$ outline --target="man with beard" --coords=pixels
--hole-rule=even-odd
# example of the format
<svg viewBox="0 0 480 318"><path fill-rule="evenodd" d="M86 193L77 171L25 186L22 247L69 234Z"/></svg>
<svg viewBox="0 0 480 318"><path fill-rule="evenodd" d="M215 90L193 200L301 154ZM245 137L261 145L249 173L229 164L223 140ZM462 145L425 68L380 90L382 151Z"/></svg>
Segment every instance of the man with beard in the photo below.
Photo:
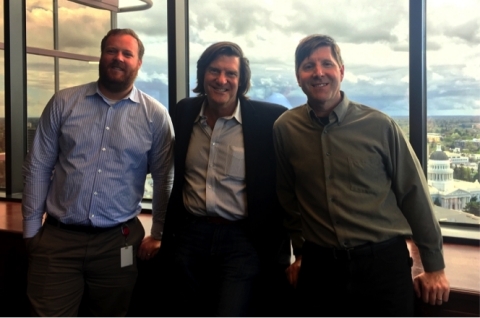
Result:
<svg viewBox="0 0 480 318"><path fill-rule="evenodd" d="M159 252L164 216L173 181L173 147L174 135L170 117L165 107L151 97L137 89L133 84L142 63L144 48L136 33L129 29L113 29L102 39L98 81L59 91L51 98L41 116L32 147L24 163L23 226L29 258L27 294L32 306L32 314L42 316L76 316L83 296L93 316L126 316L137 275L136 255L141 259L149 259ZM145 237L145 230L136 216L140 213L146 175L150 172L154 181L152 211L153 219L151 234Z"/></svg>

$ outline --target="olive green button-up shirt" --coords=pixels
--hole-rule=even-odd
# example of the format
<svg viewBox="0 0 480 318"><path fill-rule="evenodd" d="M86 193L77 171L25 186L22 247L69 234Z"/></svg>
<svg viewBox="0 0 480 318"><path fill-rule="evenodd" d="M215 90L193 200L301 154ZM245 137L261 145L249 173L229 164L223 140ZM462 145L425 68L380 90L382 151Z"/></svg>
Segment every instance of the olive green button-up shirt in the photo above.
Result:
<svg viewBox="0 0 480 318"><path fill-rule="evenodd" d="M412 236L419 249L425 271L436 271L444 268L441 231L434 214L426 179L416 155L398 125L384 113L364 105L349 101L342 91L343 100L332 112L326 125L321 123L308 105L299 106L284 113L274 124L275 149L277 154L278 196L288 215L285 223L290 232L294 251L300 251L304 239L325 247L349 248L371 242L376 243L398 236Z"/></svg>

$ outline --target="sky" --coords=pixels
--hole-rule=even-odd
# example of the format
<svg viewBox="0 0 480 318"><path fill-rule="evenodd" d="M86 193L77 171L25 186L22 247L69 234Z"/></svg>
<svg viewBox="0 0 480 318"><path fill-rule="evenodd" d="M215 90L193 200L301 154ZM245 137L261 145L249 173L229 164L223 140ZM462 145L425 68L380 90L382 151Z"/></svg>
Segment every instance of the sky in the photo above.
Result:
<svg viewBox="0 0 480 318"><path fill-rule="evenodd" d="M345 77L341 87L350 99L377 108L392 116L408 116L408 0L337 0L333 2L324 0L309 1L289 0L189 0L190 78L189 82L191 90L196 84L196 62L206 47L215 42L226 40L238 43L250 61L252 72L252 87L248 95L253 99L274 101L292 107L304 104L306 97L296 83L294 65L294 51L299 41L308 34L321 33L331 35L339 43L345 65ZM427 115L480 115L480 0L427 0ZM167 105L168 99L167 13L165 0L153 0L153 7L148 10L118 14L118 27L129 27L137 31L147 50L135 85ZM100 56L99 42L110 26L108 12L84 7L66 0L59 0L60 49L72 53ZM27 0L27 46L53 48L51 0ZM39 114L53 92L50 58L30 56L31 70L29 74L29 116ZM96 80L98 76L98 65L75 62L61 67L61 86L66 87ZM139 0L120 0L120 7L142 4Z"/></svg>
<svg viewBox="0 0 480 318"><path fill-rule="evenodd" d="M304 95L296 83L294 68L294 51L300 39L310 34L319 33L331 35L339 43L345 65L345 75L342 88L350 99L375 107L391 115L408 115L408 0L363 0L335 1L333 6L331 1L272 1L246 0L233 5L234 1L190 1L190 46L193 62L208 44L220 40L231 40L240 44L251 61L253 80L252 95L260 97L273 91L285 94L294 107L305 101ZM428 115L480 114L480 0L445 1L437 0L427 0L427 67Z"/></svg>

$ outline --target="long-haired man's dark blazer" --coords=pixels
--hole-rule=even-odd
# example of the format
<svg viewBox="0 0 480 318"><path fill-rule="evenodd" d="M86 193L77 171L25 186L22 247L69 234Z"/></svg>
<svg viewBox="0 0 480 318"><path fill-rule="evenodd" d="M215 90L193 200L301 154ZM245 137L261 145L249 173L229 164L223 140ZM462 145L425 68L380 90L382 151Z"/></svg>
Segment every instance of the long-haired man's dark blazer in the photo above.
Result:
<svg viewBox="0 0 480 318"><path fill-rule="evenodd" d="M249 231L254 245L258 252L262 265L273 270L270 266L281 265L288 265L290 261L290 244L289 237L283 226L284 211L279 203L276 192L276 185L275 156L272 133L275 120L287 109L280 105L240 98L241 107L242 125L244 137L247 203ZM185 162L194 122L200 113L201 107L206 97L197 97L182 99L176 106L171 115L175 131L175 175L173 187L167 211L162 247L169 244L169 240L175 232L175 228L181 224L184 213L188 213L184 207L183 196Z"/></svg>

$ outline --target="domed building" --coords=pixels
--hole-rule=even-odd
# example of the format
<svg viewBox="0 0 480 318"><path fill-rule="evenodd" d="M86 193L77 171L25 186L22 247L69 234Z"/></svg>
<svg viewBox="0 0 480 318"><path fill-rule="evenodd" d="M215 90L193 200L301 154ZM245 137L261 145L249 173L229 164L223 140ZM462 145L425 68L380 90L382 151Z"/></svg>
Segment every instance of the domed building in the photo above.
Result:
<svg viewBox="0 0 480 318"><path fill-rule="evenodd" d="M470 182L453 179L453 170L450 166L450 158L441 150L441 146L437 144L437 149L429 157L427 174L430 193L433 202L440 205L445 208L455 210L462 210L474 195L480 200L480 185L478 181Z"/></svg>
<svg viewBox="0 0 480 318"><path fill-rule="evenodd" d="M453 188L453 170L450 166L450 158L441 150L441 146L437 144L437 149L429 156L427 175L428 175L429 185L430 185L441 191L446 191Z"/></svg>

